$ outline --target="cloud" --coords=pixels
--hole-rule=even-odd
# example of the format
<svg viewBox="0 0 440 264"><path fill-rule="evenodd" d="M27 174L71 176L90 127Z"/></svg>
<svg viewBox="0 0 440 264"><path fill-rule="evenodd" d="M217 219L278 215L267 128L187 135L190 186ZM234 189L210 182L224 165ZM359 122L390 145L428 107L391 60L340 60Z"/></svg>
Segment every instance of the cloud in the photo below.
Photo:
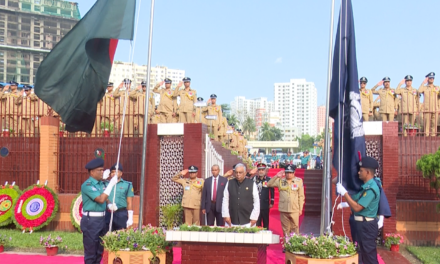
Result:
<svg viewBox="0 0 440 264"><path fill-rule="evenodd" d="M282 63L282 57L278 57L275 61L276 64L281 63Z"/></svg>

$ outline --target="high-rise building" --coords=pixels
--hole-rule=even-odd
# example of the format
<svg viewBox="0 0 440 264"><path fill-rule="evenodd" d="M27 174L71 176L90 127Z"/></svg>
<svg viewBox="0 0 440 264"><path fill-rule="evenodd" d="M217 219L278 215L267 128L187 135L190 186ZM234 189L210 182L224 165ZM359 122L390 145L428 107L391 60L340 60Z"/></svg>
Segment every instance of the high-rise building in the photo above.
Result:
<svg viewBox="0 0 440 264"><path fill-rule="evenodd" d="M256 125L257 127L261 126L264 122L269 122L270 118L270 113L274 111L274 104L265 97L262 97L254 99L247 99L243 96L234 97L234 101L230 103L231 109L231 114L234 114L241 123L248 117L250 117L256 121Z"/></svg>
<svg viewBox="0 0 440 264"><path fill-rule="evenodd" d="M304 79L292 79L287 83L275 83L274 86L275 110L276 111L280 112L281 124L284 128L294 127L298 128L298 134L308 134L314 137L317 133L317 91L313 82L308 82Z"/></svg>
<svg viewBox="0 0 440 264"><path fill-rule="evenodd" d="M317 129L317 133L320 134L325 130L326 109L326 106L324 105L322 105L318 107L317 112L317 118L318 122ZM329 128L331 131L334 120L331 118L329 118Z"/></svg>
<svg viewBox="0 0 440 264"><path fill-rule="evenodd" d="M146 81L147 77L147 65L138 65L133 63L114 61L111 72L109 81L115 83L116 86L124 80L122 79L128 78L134 81L134 86L140 85L142 81ZM150 81L150 89L153 89L156 84L162 81L166 78L172 79L172 89L174 89L177 85L185 76L185 70L170 69L164 66L157 66L151 68Z"/></svg>
<svg viewBox="0 0 440 264"><path fill-rule="evenodd" d="M61 39L65 35L73 28L80 18L80 15L77 3L57 0L0 0L0 79L4 82L14 80L23 84L33 84L35 80L35 74L42 60Z"/></svg>

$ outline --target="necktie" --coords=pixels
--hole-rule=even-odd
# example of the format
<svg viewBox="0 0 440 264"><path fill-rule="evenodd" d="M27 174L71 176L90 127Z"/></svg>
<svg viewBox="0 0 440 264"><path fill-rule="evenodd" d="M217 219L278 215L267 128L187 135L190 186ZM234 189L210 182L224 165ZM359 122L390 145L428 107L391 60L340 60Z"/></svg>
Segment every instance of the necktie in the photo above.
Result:
<svg viewBox="0 0 440 264"><path fill-rule="evenodd" d="M212 201L216 201L216 197L217 193L216 195L217 189L216 178L215 176L214 181L213 193L213 197Z"/></svg>

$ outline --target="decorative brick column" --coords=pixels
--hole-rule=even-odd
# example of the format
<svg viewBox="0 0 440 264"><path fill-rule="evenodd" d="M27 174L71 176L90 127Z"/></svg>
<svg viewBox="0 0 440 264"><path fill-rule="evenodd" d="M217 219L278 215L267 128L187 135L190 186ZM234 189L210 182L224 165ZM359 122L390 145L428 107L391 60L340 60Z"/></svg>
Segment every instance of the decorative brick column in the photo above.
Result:
<svg viewBox="0 0 440 264"><path fill-rule="evenodd" d="M205 174L205 139L207 132L208 134L207 126L201 123L197 123L193 124L185 124L184 127L184 169L186 169L193 164L199 168L198 177L204 178L203 177Z"/></svg>
<svg viewBox="0 0 440 264"><path fill-rule="evenodd" d="M58 192L59 188L58 181L58 162L59 140L59 119L60 118L56 117L45 116L41 118L40 133L40 169L39 176L40 184L44 184L47 179L48 182L47 186L56 192Z"/></svg>
<svg viewBox="0 0 440 264"><path fill-rule="evenodd" d="M383 147L382 151L383 163L383 188L385 192L391 209L392 217L385 219L383 232L386 233L396 232L396 199L399 185L398 172L399 161L398 156L399 149L398 128L398 122L382 122Z"/></svg>

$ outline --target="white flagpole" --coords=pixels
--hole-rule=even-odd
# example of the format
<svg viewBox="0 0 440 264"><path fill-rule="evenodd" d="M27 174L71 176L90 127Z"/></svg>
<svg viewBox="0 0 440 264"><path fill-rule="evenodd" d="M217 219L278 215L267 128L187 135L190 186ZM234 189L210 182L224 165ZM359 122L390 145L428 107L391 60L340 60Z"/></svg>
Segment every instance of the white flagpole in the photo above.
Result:
<svg viewBox="0 0 440 264"><path fill-rule="evenodd" d="M330 161L330 146L329 123L329 97L332 73L333 32L334 24L334 12L335 0L332 0L331 14L330 23L330 42L329 46L328 69L327 88L326 99L326 109L325 132L325 137L323 155L324 167L323 171L322 186L321 209L321 213L320 234L323 235L326 227L328 226L329 219L330 197L327 195L330 195L330 170L331 166Z"/></svg>
<svg viewBox="0 0 440 264"><path fill-rule="evenodd" d="M154 0L151 0L150 21L149 37L148 50L147 78L146 89L145 103L144 116L144 122L143 141L142 158L141 175L140 196L139 211L139 215L138 228L140 229L142 228L143 212L144 191L145 179L145 171L147 140L148 118L149 97L150 93L150 85L151 63L152 45L153 29L154 7Z"/></svg>

